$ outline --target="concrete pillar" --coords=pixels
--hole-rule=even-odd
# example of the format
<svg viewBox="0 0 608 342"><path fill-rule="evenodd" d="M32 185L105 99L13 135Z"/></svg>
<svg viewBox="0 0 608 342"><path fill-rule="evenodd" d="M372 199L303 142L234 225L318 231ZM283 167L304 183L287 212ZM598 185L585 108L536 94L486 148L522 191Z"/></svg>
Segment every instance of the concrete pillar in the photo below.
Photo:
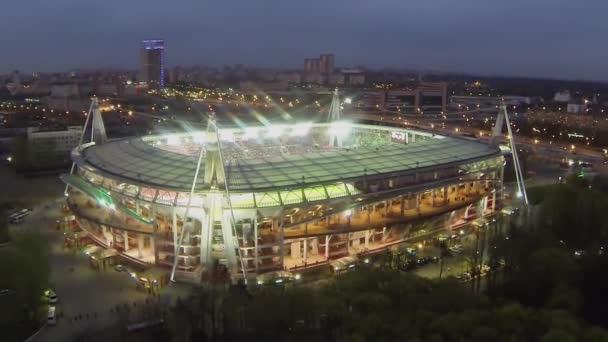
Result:
<svg viewBox="0 0 608 342"><path fill-rule="evenodd" d="M404 207L405 202L405 199L403 195L401 196L400 197L400 215L403 216L404 214L405 205Z"/></svg>
<svg viewBox="0 0 608 342"><path fill-rule="evenodd" d="M364 246L367 250L369 247L369 243L370 237L371 235L370 230L366 230L365 233L365 239Z"/></svg>
<svg viewBox="0 0 608 342"><path fill-rule="evenodd" d="M257 215L257 211L256 209L256 214L253 220L254 230L254 236L255 256L255 267L256 273L258 273L259 263L259 257L258 238L258 230Z"/></svg>
<svg viewBox="0 0 608 342"><path fill-rule="evenodd" d="M280 231L280 260L281 268L284 268L285 244L284 246L284 207L282 207L280 213L279 227Z"/></svg>
<svg viewBox="0 0 608 342"><path fill-rule="evenodd" d="M305 265L307 263L308 249L308 239L305 238L303 242L303 257Z"/></svg>
<svg viewBox="0 0 608 342"><path fill-rule="evenodd" d="M409 144L409 133L406 132L405 135L405 144Z"/></svg>
<svg viewBox="0 0 608 342"><path fill-rule="evenodd" d="M329 244L331 236L330 235L326 235L325 238L326 241L325 246L325 256L328 260L329 258Z"/></svg>
<svg viewBox="0 0 608 342"><path fill-rule="evenodd" d="M138 244L138 257L140 257L140 259L143 255L144 242L144 238L143 234L138 234L137 238Z"/></svg>
<svg viewBox="0 0 608 342"><path fill-rule="evenodd" d="M318 249L319 245L318 238L314 238L310 241L311 249L311 253L314 255L319 255L319 251Z"/></svg>
<svg viewBox="0 0 608 342"><path fill-rule="evenodd" d="M174 252L174 258L178 258L177 257L179 253L178 248L178 245L177 223L176 208L172 206L172 230L173 234Z"/></svg>
<svg viewBox="0 0 608 342"><path fill-rule="evenodd" d="M123 231L124 247L125 251L128 251L129 249L128 233L127 231Z"/></svg>
<svg viewBox="0 0 608 342"><path fill-rule="evenodd" d="M502 202L504 201L503 180L504 182L504 168L501 166L499 166L498 173L499 174L498 176L499 182L497 188L496 186L496 191L500 192L499 193L499 201Z"/></svg>
<svg viewBox="0 0 608 342"><path fill-rule="evenodd" d="M158 239L156 233L156 231L153 236L149 238L149 240L151 251L154 256L154 263L157 264L158 264L159 256L157 245L157 241Z"/></svg>
<svg viewBox="0 0 608 342"><path fill-rule="evenodd" d="M155 205L152 205L151 208L152 217L151 217L154 221L155 223L157 219L157 209Z"/></svg>
<svg viewBox="0 0 608 342"><path fill-rule="evenodd" d="M291 255L292 259L296 260L301 258L301 242L299 241L295 241L290 244L291 250Z"/></svg>
<svg viewBox="0 0 608 342"><path fill-rule="evenodd" d="M212 240L213 234L213 211L215 207L214 201L210 198L207 203L208 207L202 209L201 226L200 260L201 265L209 265L211 261Z"/></svg>

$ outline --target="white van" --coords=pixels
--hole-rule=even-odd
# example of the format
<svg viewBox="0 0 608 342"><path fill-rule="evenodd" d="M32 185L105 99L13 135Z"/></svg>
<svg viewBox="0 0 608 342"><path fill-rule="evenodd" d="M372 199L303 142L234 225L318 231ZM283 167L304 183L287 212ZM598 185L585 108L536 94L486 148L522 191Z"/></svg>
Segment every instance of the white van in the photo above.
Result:
<svg viewBox="0 0 608 342"><path fill-rule="evenodd" d="M56 310L55 306L49 306L47 318L47 323L49 326L53 326L57 324L55 312Z"/></svg>

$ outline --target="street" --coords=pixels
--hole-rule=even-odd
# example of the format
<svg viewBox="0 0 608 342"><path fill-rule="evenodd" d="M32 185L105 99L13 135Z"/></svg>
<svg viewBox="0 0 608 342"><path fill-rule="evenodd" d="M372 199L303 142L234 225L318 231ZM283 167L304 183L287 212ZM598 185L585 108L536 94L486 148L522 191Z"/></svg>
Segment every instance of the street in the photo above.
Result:
<svg viewBox="0 0 608 342"><path fill-rule="evenodd" d="M146 302L150 303L171 301L178 294L185 295L189 288L183 285L173 284L162 291L160 296L152 297L146 293L136 289L135 283L128 273L115 271L111 266L106 270L95 270L90 266L86 255L64 247L63 231L56 230L56 221L66 215L60 211L65 199L61 195L63 190L59 180L45 177L33 180L38 184L42 184L44 189L60 189L54 197L47 193L42 198L33 196L28 198L22 194L16 194L15 202L32 207L32 212L22 223L8 225L13 234L22 231L37 231L49 242L51 271L50 284L59 299L57 306L57 326L44 326L41 331L31 341L68 341L84 332L98 331L116 323L118 319L124 319L125 315L115 313L119 304L123 309L128 306L132 317L138 313L133 308L142 308ZM6 182L16 189L30 189L27 183L31 181L8 171L4 177L11 179Z"/></svg>

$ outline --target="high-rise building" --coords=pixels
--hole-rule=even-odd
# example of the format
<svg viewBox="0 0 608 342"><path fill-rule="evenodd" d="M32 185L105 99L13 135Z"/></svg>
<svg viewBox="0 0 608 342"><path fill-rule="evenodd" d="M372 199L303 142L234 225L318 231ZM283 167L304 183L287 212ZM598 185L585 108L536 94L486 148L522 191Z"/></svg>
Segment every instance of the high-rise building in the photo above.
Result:
<svg viewBox="0 0 608 342"><path fill-rule="evenodd" d="M334 74L335 68L334 54L322 54L317 58L305 58L304 63L304 69L303 78L304 82L309 83L327 84L328 83L337 84L336 80L342 76Z"/></svg>
<svg viewBox="0 0 608 342"><path fill-rule="evenodd" d="M331 75L334 71L334 55L332 54L321 54L319 60L320 72L327 75Z"/></svg>
<svg viewBox="0 0 608 342"><path fill-rule="evenodd" d="M150 88L161 89L164 87L164 40L154 39L156 40L143 40L142 43L140 53L140 81L146 83Z"/></svg>

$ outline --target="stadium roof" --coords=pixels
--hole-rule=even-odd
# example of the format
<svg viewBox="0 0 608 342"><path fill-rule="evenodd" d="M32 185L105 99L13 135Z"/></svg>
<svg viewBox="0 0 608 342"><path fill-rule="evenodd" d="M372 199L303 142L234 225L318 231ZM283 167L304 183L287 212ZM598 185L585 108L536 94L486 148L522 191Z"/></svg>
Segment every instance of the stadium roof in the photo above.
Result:
<svg viewBox="0 0 608 342"><path fill-rule="evenodd" d="M501 151L497 148L481 142L457 138L438 137L431 138L408 144L393 144L376 147L364 147L351 150L328 151L286 156L278 155L270 158L235 160L224 162L230 192L250 192L282 189L289 189L320 184L329 184L360 179L366 176L370 178L391 174L411 172L415 169L424 169L479 160L500 155ZM177 153L158 148L138 138L133 138L84 147L80 153L74 154L74 159L78 165L93 172L119 179L125 182L156 188L183 191L189 191L196 166L196 157ZM198 179L197 190L202 191L208 188L204 183L204 178L201 173ZM200 173L205 172L202 166Z"/></svg>

